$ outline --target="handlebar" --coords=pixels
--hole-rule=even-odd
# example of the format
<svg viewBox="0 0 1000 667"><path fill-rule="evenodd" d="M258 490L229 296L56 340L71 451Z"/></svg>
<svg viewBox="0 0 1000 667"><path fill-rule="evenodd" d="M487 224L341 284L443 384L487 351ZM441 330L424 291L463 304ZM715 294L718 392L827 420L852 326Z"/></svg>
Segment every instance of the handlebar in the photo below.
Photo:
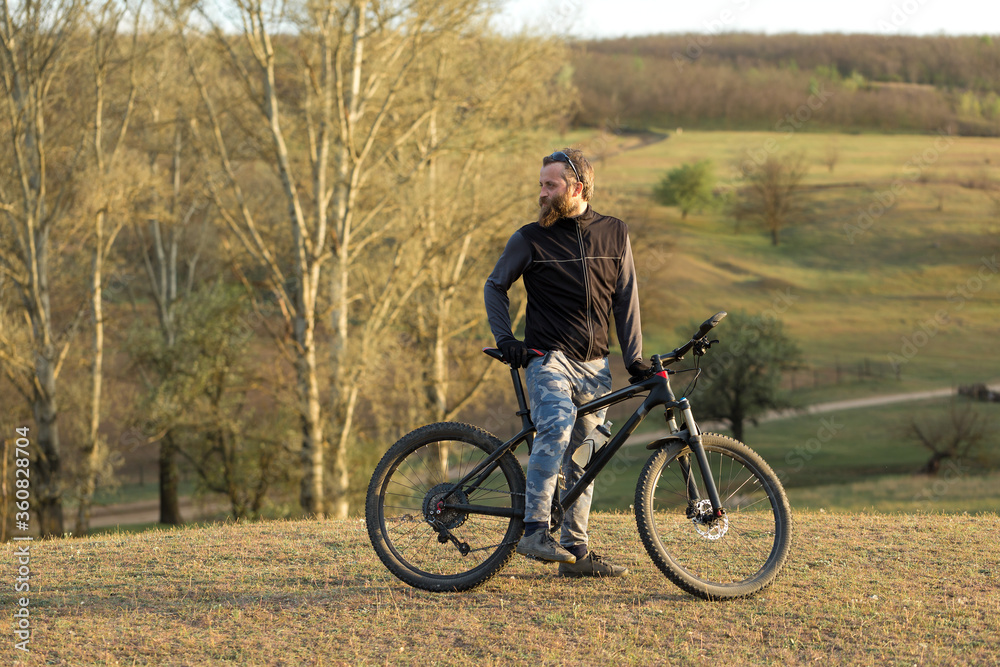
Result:
<svg viewBox="0 0 1000 667"><path fill-rule="evenodd" d="M721 322L721 320L727 316L727 311L720 311L704 322L702 324L699 329L698 333L694 336L692 340L697 340L704 337L707 333Z"/></svg>
<svg viewBox="0 0 1000 667"><path fill-rule="evenodd" d="M727 311L720 311L705 321L700 325L699 329L688 342L665 355L653 355L653 371L662 370L662 366L668 365L681 360L686 353L700 341L716 326L727 316Z"/></svg>

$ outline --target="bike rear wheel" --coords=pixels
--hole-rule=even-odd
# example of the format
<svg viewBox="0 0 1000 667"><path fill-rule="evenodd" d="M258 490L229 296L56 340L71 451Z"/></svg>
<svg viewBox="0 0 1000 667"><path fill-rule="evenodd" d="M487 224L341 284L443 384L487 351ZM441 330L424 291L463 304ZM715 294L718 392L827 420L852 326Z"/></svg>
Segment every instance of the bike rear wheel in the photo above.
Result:
<svg viewBox="0 0 1000 667"><path fill-rule="evenodd" d="M747 597L771 584L786 560L791 543L791 519L789 505L780 481L763 459L745 445L731 438L714 434L703 434L703 445L725 514L721 519L713 516L696 459L687 445L678 442L664 447L649 459L640 475L635 498L636 519L640 536L651 559L668 578L684 590L703 599L714 600Z"/></svg>
<svg viewBox="0 0 1000 667"><path fill-rule="evenodd" d="M502 569L510 559L523 530L525 476L513 453L505 453L485 476L479 474L458 490L454 485L503 444L493 435L472 425L457 422L431 424L407 434L392 446L377 466L369 485L366 501L366 520L370 540L381 561L399 579L415 587L431 591L462 591L481 585ZM501 516L469 512L443 507L448 503L479 506L510 515Z"/></svg>

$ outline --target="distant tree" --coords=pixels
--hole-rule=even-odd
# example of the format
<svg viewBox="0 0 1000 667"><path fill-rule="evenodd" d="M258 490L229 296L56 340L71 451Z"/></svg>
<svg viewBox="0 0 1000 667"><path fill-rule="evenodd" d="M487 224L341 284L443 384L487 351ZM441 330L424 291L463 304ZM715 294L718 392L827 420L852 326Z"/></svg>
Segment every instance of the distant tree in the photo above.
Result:
<svg viewBox="0 0 1000 667"><path fill-rule="evenodd" d="M197 477L198 489L226 496L234 518L258 518L271 487L288 484L294 467L295 421L293 411L280 409L282 405L294 405L294 401L280 394L284 383L266 383L277 374L280 363L271 366L254 354L254 332L248 325L254 316L244 290L219 282L188 294L175 310L176 337L168 343L158 327L143 323L135 325L126 344L137 369L149 379L147 392L141 398L140 420L157 424L161 436L170 438L177 453L188 462Z"/></svg>
<svg viewBox="0 0 1000 667"><path fill-rule="evenodd" d="M773 130L779 118L779 130L798 130L803 120L818 128L848 131L866 127L878 131L910 129L929 133L950 125L956 132L996 135L999 115L993 111L1000 69L1000 48L962 36L895 37L889 41L878 35L778 35L714 34L710 44L685 34L579 41L572 45L574 81L581 94L576 123L595 125L611 121L620 126L646 127L680 125L687 127L731 127ZM878 81L926 85L878 85ZM638 57L643 63L643 72L632 65ZM965 97L953 91L973 91Z"/></svg>
<svg viewBox="0 0 1000 667"><path fill-rule="evenodd" d="M721 419L728 423L735 439L743 441L745 421L756 424L759 417L769 410L793 407L780 388L782 371L794 368L802 355L796 343L788 337L780 320L766 315L753 315L743 312L733 312L714 333L721 342L702 359L703 377L698 398L699 412L708 419ZM692 323L680 328L685 332L692 330Z"/></svg>
<svg viewBox="0 0 1000 667"><path fill-rule="evenodd" d="M833 173L836 165L840 157L840 151L839 142L834 138L826 147L824 157L824 162L828 168L829 172Z"/></svg>
<svg viewBox="0 0 1000 667"><path fill-rule="evenodd" d="M940 472L942 463L949 460L953 461L974 460L982 463L984 458L983 446L990 437L995 438L995 430L989 420L967 403L963 407L953 401L950 406L947 415L920 420L913 418L908 429L908 435L918 444L932 453L919 472L923 474L936 475Z"/></svg>
<svg viewBox="0 0 1000 667"><path fill-rule="evenodd" d="M657 202L666 206L676 206L680 208L683 220L691 210L709 206L713 203L712 193L715 180L711 160L702 160L697 162L685 164L666 173L654 190L654 196Z"/></svg>
<svg viewBox="0 0 1000 667"><path fill-rule="evenodd" d="M761 163L750 162L743 170L746 185L737 192L732 208L732 212L737 221L750 221L770 232L772 245L778 246L781 231L803 213L800 194L800 184L807 171L804 155L800 153L783 156L771 152Z"/></svg>

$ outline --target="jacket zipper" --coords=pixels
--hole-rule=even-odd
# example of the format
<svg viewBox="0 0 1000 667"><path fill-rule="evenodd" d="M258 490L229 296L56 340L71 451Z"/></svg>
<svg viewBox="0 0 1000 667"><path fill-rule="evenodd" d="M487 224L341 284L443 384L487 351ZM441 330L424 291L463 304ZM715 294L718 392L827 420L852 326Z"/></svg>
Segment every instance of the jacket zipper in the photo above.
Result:
<svg viewBox="0 0 1000 667"><path fill-rule="evenodd" d="M586 261L586 257L582 232L577 221L576 228L580 249L585 291L586 306L586 310L585 314L588 328L588 348L586 356L586 360L590 361L592 354L594 339L593 324L591 318L591 294L589 280L589 273Z"/></svg>

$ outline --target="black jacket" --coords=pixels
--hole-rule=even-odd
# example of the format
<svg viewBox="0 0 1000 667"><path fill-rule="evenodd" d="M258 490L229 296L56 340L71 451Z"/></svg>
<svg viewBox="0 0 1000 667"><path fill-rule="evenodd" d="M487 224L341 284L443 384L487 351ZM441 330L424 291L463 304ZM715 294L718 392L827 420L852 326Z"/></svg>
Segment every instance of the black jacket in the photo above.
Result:
<svg viewBox="0 0 1000 667"><path fill-rule="evenodd" d="M513 340L507 291L522 276L527 295L525 345L542 350L560 350L573 360L588 361L607 356L609 351L609 323L613 312L626 368L642 357L642 340L637 285L627 226L619 219L598 214L589 207L577 218L563 218L547 229L536 223L525 225L512 235L485 285L485 301L490 327L498 345Z"/></svg>

